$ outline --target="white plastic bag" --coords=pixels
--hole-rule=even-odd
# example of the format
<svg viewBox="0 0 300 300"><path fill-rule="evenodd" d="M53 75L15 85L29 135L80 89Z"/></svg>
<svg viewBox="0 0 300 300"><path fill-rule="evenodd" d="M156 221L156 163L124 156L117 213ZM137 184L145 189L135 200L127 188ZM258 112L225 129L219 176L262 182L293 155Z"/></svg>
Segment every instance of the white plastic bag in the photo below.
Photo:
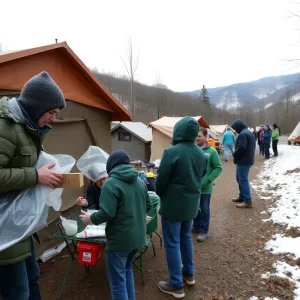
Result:
<svg viewBox="0 0 300 300"><path fill-rule="evenodd" d="M62 225L65 231L66 235L70 236L74 236L77 232L78 228L77 221L75 220L67 219L61 216L60 215L60 219L62 220Z"/></svg>
<svg viewBox="0 0 300 300"><path fill-rule="evenodd" d="M61 196L64 189L54 189L41 185L37 185L36 187L27 189L20 192L12 192L0 197L0 251L5 249L16 243L26 237L31 235L41 229L47 226L48 209L51 205L57 212L60 208L62 203ZM60 173L66 173L70 172L76 162L74 158L68 155L50 155L44 152L40 153L36 166L36 169L53 162L57 163L51 170Z"/></svg>
<svg viewBox="0 0 300 300"><path fill-rule="evenodd" d="M106 165L109 155L105 151L98 147L94 146L90 146L88 150L81 156L77 162L76 166L84 175L85 176L94 182L98 181L101 176L102 172L106 172Z"/></svg>

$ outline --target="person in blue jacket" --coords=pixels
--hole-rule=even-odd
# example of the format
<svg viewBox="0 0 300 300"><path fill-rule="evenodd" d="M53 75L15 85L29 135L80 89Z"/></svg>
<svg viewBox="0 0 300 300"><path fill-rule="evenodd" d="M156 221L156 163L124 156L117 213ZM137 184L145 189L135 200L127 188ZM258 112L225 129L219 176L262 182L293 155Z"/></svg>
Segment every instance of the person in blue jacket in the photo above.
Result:
<svg viewBox="0 0 300 300"><path fill-rule="evenodd" d="M226 131L223 136L222 143L224 146L224 157L225 161L228 161L228 155L229 149L233 155L234 150L234 146L236 141L236 139L229 126L228 128L227 126Z"/></svg>
<svg viewBox="0 0 300 300"><path fill-rule="evenodd" d="M264 132L263 137L264 147L265 159L269 159L270 157L270 148L272 136L272 130L269 125L270 124L265 124L264 127Z"/></svg>

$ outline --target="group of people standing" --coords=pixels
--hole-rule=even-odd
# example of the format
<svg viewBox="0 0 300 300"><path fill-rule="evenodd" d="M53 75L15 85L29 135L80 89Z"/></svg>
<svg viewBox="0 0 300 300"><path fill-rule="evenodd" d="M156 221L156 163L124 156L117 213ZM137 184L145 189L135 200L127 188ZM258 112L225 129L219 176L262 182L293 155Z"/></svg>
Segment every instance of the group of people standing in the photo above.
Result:
<svg viewBox="0 0 300 300"><path fill-rule="evenodd" d="M197 242L205 242L209 228L210 216L210 203L214 181L222 173L222 165L218 153L208 142L208 130L200 127L196 120L190 117L184 117L175 125L172 146L165 150L156 176L156 193L160 196L161 202L160 208L161 222L168 270L170 277L168 281L158 281L158 289L179 299L185 296L183 282L189 285L195 285L194 268L194 256L192 232L197 232ZM96 204L98 211L92 214L82 211L81 218L85 224L100 224L106 221L106 262L108 278L111 288L112 300L135 300L135 292L132 263L138 250L145 245L146 233L146 215L151 209L152 205L145 184L139 179L137 171L130 164L130 158L123 150L112 152L107 162L106 170L100 174L98 180L89 186L87 199L80 197L76 201L81 207ZM18 99L0 98L0 195L32 188L39 184L55 189L62 181L62 175L51 170L54 164L46 165L39 169L35 167L46 133L51 130L50 124L55 121L56 115L66 104L63 94L48 73L42 72L29 80L24 86ZM28 237L7 249L0 252L0 297L4 300L30 299L35 300L41 299L38 281L40 275L34 252L32 237ZM233 152L234 162L237 166L236 176L239 187L239 196L234 200L239 208L251 208L252 204L248 175L250 169L254 162L255 140L254 136L240 119L232 123L232 127L239 135L237 139L230 138L227 130L223 142L227 152L224 161L228 161L228 151ZM277 155L276 128L272 132L269 126L264 126L263 139L265 152L267 157L268 139L273 136L274 155ZM235 150L230 144L235 144Z"/></svg>
<svg viewBox="0 0 300 300"><path fill-rule="evenodd" d="M272 149L275 157L278 156L278 151L277 147L279 139L280 132L278 127L276 123L275 122L272 126L272 127L268 124L262 125L257 133L257 140L259 147L259 154L265 157L265 159L269 159L270 157L270 148L272 144Z"/></svg>

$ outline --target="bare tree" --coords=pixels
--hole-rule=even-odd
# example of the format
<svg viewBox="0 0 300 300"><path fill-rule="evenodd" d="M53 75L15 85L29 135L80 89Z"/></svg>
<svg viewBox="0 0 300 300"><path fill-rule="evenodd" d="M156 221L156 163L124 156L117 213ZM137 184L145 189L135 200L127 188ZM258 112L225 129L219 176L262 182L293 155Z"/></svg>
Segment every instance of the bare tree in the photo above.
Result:
<svg viewBox="0 0 300 300"><path fill-rule="evenodd" d="M156 82L154 85L154 86L156 89L156 118L159 119L165 115L166 115L167 107L167 90L168 90L167 86L162 83L159 72L156 76Z"/></svg>
<svg viewBox="0 0 300 300"><path fill-rule="evenodd" d="M289 112L292 100L291 93L292 92L288 89L287 89L284 94L283 96L282 103L284 104L286 117L286 122L289 118Z"/></svg>
<svg viewBox="0 0 300 300"><path fill-rule="evenodd" d="M298 121L297 115L298 117L299 113L299 105L300 105L299 101L292 101L291 104L291 114L292 126L292 130L297 125Z"/></svg>
<svg viewBox="0 0 300 300"><path fill-rule="evenodd" d="M134 87L136 71L138 66L138 57L139 56L135 57L133 51L133 47L131 38L129 38L127 47L126 52L127 52L126 63L122 58L122 61L125 67L130 84L130 103L129 108L132 120L134 120L135 116L136 104L136 97Z"/></svg>

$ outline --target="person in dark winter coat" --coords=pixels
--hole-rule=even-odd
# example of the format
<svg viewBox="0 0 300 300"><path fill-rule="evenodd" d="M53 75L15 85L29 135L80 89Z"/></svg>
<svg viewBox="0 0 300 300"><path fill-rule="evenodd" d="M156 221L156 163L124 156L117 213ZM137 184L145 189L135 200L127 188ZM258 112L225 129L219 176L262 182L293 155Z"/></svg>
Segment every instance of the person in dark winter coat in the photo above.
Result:
<svg viewBox="0 0 300 300"><path fill-rule="evenodd" d="M157 284L160 290L177 298L183 298L185 295L183 287L183 280L189 285L195 284L194 273L194 264L193 259L194 253L191 233L193 220L197 215L199 208L201 192L201 178L206 172L207 160L203 151L196 145L195 140L198 134L199 128L199 123L193 118L189 117L185 117L176 123L173 135L173 145L165 150L157 173L156 182L156 193L161 197L161 204L160 211L166 256L170 278L168 282L161 281Z"/></svg>
<svg viewBox="0 0 300 300"><path fill-rule="evenodd" d="M90 208L91 207L95 207L96 210L99 210L99 201L101 194L101 189L104 183L108 177L108 174L104 171L99 173L98 180L95 182L90 183L87 190L87 199L86 199L82 197L78 197L77 201L77 205Z"/></svg>
<svg viewBox="0 0 300 300"><path fill-rule="evenodd" d="M62 183L63 176L51 170L55 164L48 164L38 169L35 168L39 155L42 150L42 143L47 133L53 128L49 125L55 121L56 114L66 106L64 95L60 89L47 72L44 71L28 80L25 84L18 99L15 98L9 99L5 97L0 99L0 196L12 192L16 193L29 188L33 188L38 184L50 187L54 189ZM0 298L4 300L25 299L37 300L41 299L40 291L38 282L40 274L39 268L35 256L33 242L31 236L26 238L6 249L0 251Z"/></svg>
<svg viewBox="0 0 300 300"><path fill-rule="evenodd" d="M242 121L238 119L233 123L231 127L239 134L236 141L235 152L233 153L234 161L236 165L236 179L238 183L239 187L239 196L231 200L234 202L240 203L235 206L241 208L252 208L252 201L249 182L248 178L250 169L254 163L255 149L255 138L252 132L248 128Z"/></svg>
<svg viewBox="0 0 300 300"><path fill-rule="evenodd" d="M270 149L272 134L272 130L269 125L270 124L266 124L264 127L264 136L263 134L264 143L265 159L269 159L270 157Z"/></svg>
<svg viewBox="0 0 300 300"><path fill-rule="evenodd" d="M264 126L265 125L261 125L259 131L257 133L257 140L259 148L259 154L263 156L264 156L264 144L263 140L264 128L263 130Z"/></svg>

